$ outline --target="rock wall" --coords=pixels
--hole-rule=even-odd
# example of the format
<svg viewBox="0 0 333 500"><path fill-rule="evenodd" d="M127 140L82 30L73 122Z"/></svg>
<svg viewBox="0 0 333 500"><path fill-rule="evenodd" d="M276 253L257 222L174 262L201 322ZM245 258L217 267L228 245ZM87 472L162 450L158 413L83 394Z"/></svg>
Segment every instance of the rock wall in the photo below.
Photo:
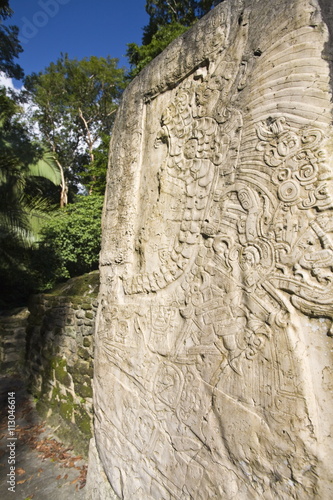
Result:
<svg viewBox="0 0 333 500"><path fill-rule="evenodd" d="M113 133L104 216L101 261L101 285L97 318L94 387L95 425L89 469L88 498L209 500L214 499L328 499L333 497L332 478L333 449L332 434L333 205L332 55L332 0L232 0L223 2L175 42L135 79L125 93Z"/></svg>
<svg viewBox="0 0 333 500"><path fill-rule="evenodd" d="M93 335L97 302L96 297L98 289L99 273L95 272L68 281L65 285L61 285L50 294L42 294L33 297L29 306L30 313L27 330L27 345L26 362L30 389L36 400L37 409L47 420L50 425L57 428L57 435L66 442L74 446L78 452L87 454L89 442L92 432L92 422L93 418L92 401L93 355Z"/></svg>
<svg viewBox="0 0 333 500"><path fill-rule="evenodd" d="M28 320L29 312L27 308L20 308L10 311L2 312L0 316L0 374L25 373L26 369L25 364L26 336L27 318Z"/></svg>

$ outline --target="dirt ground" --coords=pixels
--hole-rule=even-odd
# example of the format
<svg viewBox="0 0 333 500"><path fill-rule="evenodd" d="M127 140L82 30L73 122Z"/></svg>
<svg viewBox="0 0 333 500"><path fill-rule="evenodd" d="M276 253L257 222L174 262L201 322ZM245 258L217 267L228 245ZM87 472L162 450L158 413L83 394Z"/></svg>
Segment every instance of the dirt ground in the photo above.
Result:
<svg viewBox="0 0 333 500"><path fill-rule="evenodd" d="M85 500L85 485L87 466L87 460L81 456L76 456L74 452L56 439L53 430L45 425L36 412L32 397L27 392L23 380L18 377L10 377L0 376L0 499L8 500Z"/></svg>

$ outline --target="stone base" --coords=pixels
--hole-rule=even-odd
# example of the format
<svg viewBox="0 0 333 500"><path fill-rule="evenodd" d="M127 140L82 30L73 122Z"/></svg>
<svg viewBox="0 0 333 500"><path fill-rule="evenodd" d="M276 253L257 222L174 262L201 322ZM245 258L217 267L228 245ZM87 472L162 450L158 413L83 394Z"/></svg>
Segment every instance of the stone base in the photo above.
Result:
<svg viewBox="0 0 333 500"><path fill-rule="evenodd" d="M119 497L116 495L111 487L106 475L103 469L96 446L95 440L93 437L90 441L89 452L89 467L87 476L86 493L86 500L119 500Z"/></svg>

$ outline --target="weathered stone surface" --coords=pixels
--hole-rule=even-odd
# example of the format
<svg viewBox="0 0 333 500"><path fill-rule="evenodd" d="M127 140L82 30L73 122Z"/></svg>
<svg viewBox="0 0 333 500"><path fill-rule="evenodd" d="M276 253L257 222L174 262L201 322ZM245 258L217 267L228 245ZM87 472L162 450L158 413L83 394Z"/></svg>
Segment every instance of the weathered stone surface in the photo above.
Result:
<svg viewBox="0 0 333 500"><path fill-rule="evenodd" d="M92 438L90 442L89 451L89 460L92 465L88 470L87 479L87 484L85 490L86 494L86 498L93 500L103 499L104 500L118 500L118 498L115 494L111 487L107 477L100 462L94 439Z"/></svg>
<svg viewBox="0 0 333 500"><path fill-rule="evenodd" d="M147 67L126 91L113 135L104 221L99 309L97 318L94 385L96 450L92 452L89 476L93 482L102 466L117 497L129 500L291 499L332 499L332 408L333 228L332 207L333 138L332 123L332 41L331 0L236 0L223 2ZM94 500L103 498L102 487L94 488Z"/></svg>

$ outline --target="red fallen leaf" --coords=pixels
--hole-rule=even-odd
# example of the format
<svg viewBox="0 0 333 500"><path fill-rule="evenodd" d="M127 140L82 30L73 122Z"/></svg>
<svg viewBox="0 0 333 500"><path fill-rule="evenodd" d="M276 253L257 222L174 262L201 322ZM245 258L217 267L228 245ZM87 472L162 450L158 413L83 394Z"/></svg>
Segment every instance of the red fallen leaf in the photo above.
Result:
<svg viewBox="0 0 333 500"><path fill-rule="evenodd" d="M86 485L86 481L83 481L79 487L79 489L81 489Z"/></svg>
<svg viewBox="0 0 333 500"><path fill-rule="evenodd" d="M58 481L61 477L61 475L58 475L56 478Z"/></svg>
<svg viewBox="0 0 333 500"><path fill-rule="evenodd" d="M18 475L22 475L26 473L26 472L25 470L21 468L17 468L16 471L16 472Z"/></svg>
<svg viewBox="0 0 333 500"><path fill-rule="evenodd" d="M78 482L79 478L75 478L77 479L72 480L70 484L74 484Z"/></svg>
<svg viewBox="0 0 333 500"><path fill-rule="evenodd" d="M17 482L18 486L19 484L23 484L28 480L26 479L18 481Z"/></svg>
<svg viewBox="0 0 333 500"><path fill-rule="evenodd" d="M65 474L64 479L67 480L68 476L68 474Z"/></svg>

